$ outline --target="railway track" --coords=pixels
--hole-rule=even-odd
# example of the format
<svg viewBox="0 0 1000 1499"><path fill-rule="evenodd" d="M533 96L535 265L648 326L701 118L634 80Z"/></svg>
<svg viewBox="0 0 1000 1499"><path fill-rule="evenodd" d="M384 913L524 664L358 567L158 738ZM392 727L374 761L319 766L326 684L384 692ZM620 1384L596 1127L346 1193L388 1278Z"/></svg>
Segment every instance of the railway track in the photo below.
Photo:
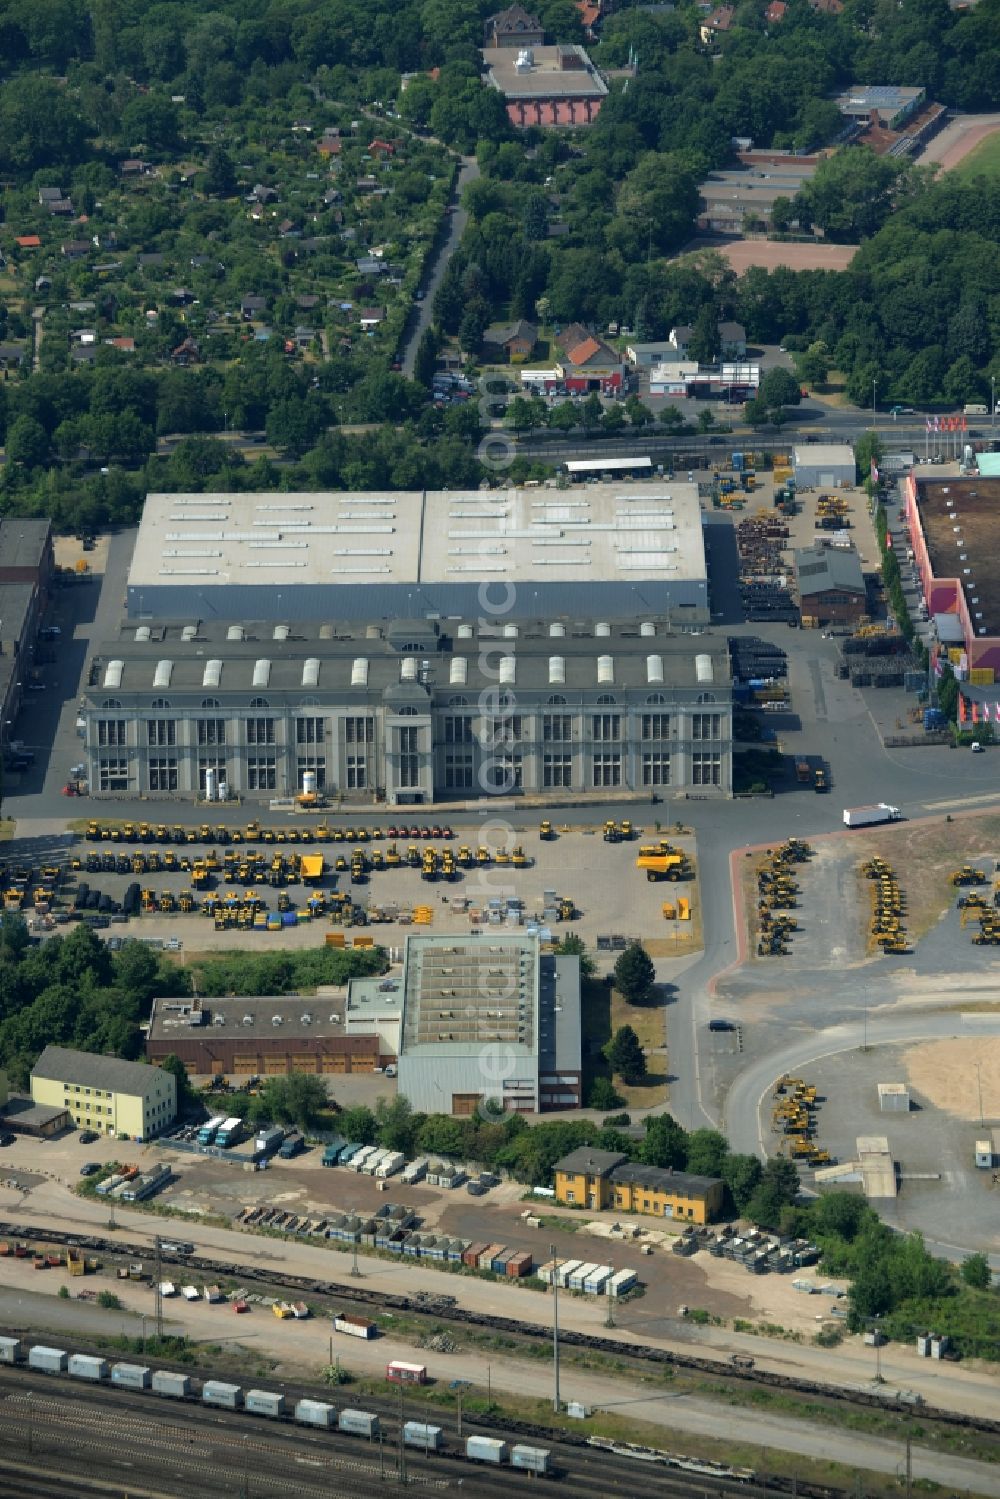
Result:
<svg viewBox="0 0 1000 1499"><path fill-rule="evenodd" d="M634 1341L624 1342L562 1328L559 1338L563 1346L609 1354L619 1361L634 1363L638 1367L658 1365L705 1375L734 1384L761 1386L805 1396L912 1416L916 1405L922 1422L931 1421L946 1426L1000 1437L1000 1422L879 1393L824 1384L761 1369L736 1368L711 1359L680 1353ZM179 1256L162 1253L161 1262L214 1278L237 1279L243 1284L260 1285L357 1307L414 1314L467 1326L529 1342L550 1341L550 1327L495 1315L489 1316L458 1306L448 1294L432 1298L380 1292L365 1286L284 1273L252 1265L237 1265L200 1256ZM149 1258L149 1246L61 1230L29 1230L19 1225L0 1222L0 1236L40 1244L78 1247L87 1251L125 1259Z"/></svg>
<svg viewBox="0 0 1000 1499"><path fill-rule="evenodd" d="M273 1422L241 1412L221 1412L203 1407L196 1399L164 1405L163 1397L107 1386L82 1385L64 1376L47 1376L20 1366L0 1366L0 1478L5 1454L31 1455L38 1467L84 1468L114 1482L106 1492L137 1494L136 1484L148 1483L157 1496L169 1474L171 1495L240 1494L242 1475L252 1476L251 1495L384 1499L386 1486L431 1489L469 1499L537 1499L540 1483L562 1499L633 1499L640 1493L665 1497L711 1493L723 1499L761 1499L768 1493L795 1493L805 1499L847 1499L845 1490L752 1475L729 1479L710 1465L691 1462L688 1469L669 1468L657 1449L621 1447L543 1433L553 1458L554 1476L542 1479L508 1467L494 1472L468 1460L450 1431L446 1449L427 1455L408 1447L400 1458L397 1401L364 1399L367 1407L377 1408L386 1430L381 1444L341 1433L315 1433L287 1422ZM480 1429L508 1438L539 1433L510 1423L492 1427L477 1418L463 1426L465 1435ZM17 1486L5 1490L0 1480L0 1492L20 1495ZM66 1499L65 1485L53 1499Z"/></svg>

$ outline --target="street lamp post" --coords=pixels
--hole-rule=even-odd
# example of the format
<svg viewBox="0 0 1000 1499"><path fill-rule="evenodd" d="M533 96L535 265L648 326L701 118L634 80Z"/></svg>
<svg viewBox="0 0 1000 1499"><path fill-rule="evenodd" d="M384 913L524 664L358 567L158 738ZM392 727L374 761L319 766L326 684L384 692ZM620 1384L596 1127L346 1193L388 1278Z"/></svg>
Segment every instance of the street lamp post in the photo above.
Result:
<svg viewBox="0 0 1000 1499"><path fill-rule="evenodd" d="M876 398L877 376L872 380L873 390L872 413L873 422L872 420L873 431L877 431L876 406Z"/></svg>
<svg viewBox="0 0 1000 1499"><path fill-rule="evenodd" d="M991 425L994 430L996 426L996 377L991 375Z"/></svg>

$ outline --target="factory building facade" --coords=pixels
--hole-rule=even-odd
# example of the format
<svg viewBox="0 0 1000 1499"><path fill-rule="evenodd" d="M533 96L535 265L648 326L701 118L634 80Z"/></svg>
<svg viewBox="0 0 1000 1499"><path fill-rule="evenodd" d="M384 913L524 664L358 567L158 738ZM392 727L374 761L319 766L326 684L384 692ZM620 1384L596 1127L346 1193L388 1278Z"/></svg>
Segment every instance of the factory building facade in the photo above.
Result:
<svg viewBox="0 0 1000 1499"><path fill-rule="evenodd" d="M307 784L356 804L374 800L400 806L519 792L575 794L613 790L724 796L731 790L732 689L725 637L683 632L662 618L601 622L533 621L503 625L420 619L373 625L299 626L154 623L125 625L94 661L79 710L92 796L195 797L238 795L254 801L294 795Z"/></svg>
<svg viewBox="0 0 1000 1499"><path fill-rule="evenodd" d="M402 1028L398 1064L398 1090L417 1111L467 1117L486 1105L503 1113L580 1108L582 1098L579 958L541 953L539 937L522 931L488 931L472 937L409 936L404 960Z"/></svg>
<svg viewBox="0 0 1000 1499"><path fill-rule="evenodd" d="M92 659L79 714L92 795L272 799L314 788L349 801L412 805L492 794L697 790L725 796L731 785L731 679L725 642L710 635L703 521L696 485L621 482L566 489L542 487L451 493L148 496L129 575L126 620Z"/></svg>

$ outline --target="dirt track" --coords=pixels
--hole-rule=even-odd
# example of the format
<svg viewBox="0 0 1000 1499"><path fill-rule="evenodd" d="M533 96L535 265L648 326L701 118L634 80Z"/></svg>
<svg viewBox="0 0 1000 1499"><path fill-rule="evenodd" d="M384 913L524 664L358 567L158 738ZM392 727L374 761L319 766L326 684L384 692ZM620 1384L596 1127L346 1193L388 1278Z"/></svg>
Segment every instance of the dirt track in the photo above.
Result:
<svg viewBox="0 0 1000 1499"><path fill-rule="evenodd" d="M951 121L929 144L926 150L917 159L920 166L937 165L944 171L953 169L988 136L1000 130L1000 114L962 116Z"/></svg>
<svg viewBox="0 0 1000 1499"><path fill-rule="evenodd" d="M725 242L699 239L686 246L685 254L704 249L716 249L728 262L737 275L742 275L752 267L761 267L769 270L785 266L793 271L810 270L845 270L856 253L857 246L819 243L798 243L763 240L736 240Z"/></svg>

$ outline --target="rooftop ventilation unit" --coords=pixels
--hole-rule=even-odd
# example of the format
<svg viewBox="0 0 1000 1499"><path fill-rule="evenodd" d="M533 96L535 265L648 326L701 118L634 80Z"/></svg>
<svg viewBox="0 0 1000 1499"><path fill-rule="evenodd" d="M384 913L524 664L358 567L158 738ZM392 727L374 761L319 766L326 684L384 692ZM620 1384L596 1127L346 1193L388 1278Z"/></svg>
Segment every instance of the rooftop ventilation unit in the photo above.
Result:
<svg viewBox="0 0 1000 1499"><path fill-rule="evenodd" d="M649 655L646 659L647 683L659 685L664 682L664 675L663 658L658 655Z"/></svg>
<svg viewBox="0 0 1000 1499"><path fill-rule="evenodd" d="M417 669L418 663L414 657L406 657L401 661L400 676L400 680L404 682L414 682L417 678Z"/></svg>
<svg viewBox="0 0 1000 1499"><path fill-rule="evenodd" d="M470 639L474 638L474 631L472 626L467 624L459 624L457 631L457 639Z"/></svg>
<svg viewBox="0 0 1000 1499"><path fill-rule="evenodd" d="M223 666L222 659L211 659L206 662L203 675L203 687L219 688Z"/></svg>
<svg viewBox="0 0 1000 1499"><path fill-rule="evenodd" d="M449 680L451 685L463 686L467 683L468 662L465 657L453 657L450 664Z"/></svg>
<svg viewBox="0 0 1000 1499"><path fill-rule="evenodd" d="M169 687L171 679L173 664L171 660L161 660L157 664L154 674L153 684L154 688L165 688Z"/></svg>
<svg viewBox="0 0 1000 1499"><path fill-rule="evenodd" d="M121 660L112 660L107 665L104 677L103 685L105 689L118 689L121 685L125 663Z"/></svg>
<svg viewBox="0 0 1000 1499"><path fill-rule="evenodd" d="M145 643L150 641L151 637L151 630L149 626L141 626L136 629L134 638L137 643Z"/></svg>
<svg viewBox="0 0 1000 1499"><path fill-rule="evenodd" d="M503 626L503 638L510 639L516 639L519 633L517 624L508 623Z"/></svg>
<svg viewBox="0 0 1000 1499"><path fill-rule="evenodd" d="M565 658L560 656L551 656L549 659L549 685L565 685Z"/></svg>
<svg viewBox="0 0 1000 1499"><path fill-rule="evenodd" d="M269 683L271 668L271 661L265 658L261 658L256 661L254 667L252 681L253 688L266 688Z"/></svg>
<svg viewBox="0 0 1000 1499"><path fill-rule="evenodd" d="M501 685L514 685L516 677L516 658L513 656L505 656L500 659L499 666L499 675L498 680Z"/></svg>
<svg viewBox="0 0 1000 1499"><path fill-rule="evenodd" d="M302 686L315 688L319 683L320 663L320 658L308 658L303 662L302 677Z"/></svg>
<svg viewBox="0 0 1000 1499"><path fill-rule="evenodd" d="M609 685L614 683L614 658L609 655L600 655L597 660L597 680L599 685Z"/></svg>
<svg viewBox="0 0 1000 1499"><path fill-rule="evenodd" d="M366 687L368 683L368 676L369 664L367 658L355 658L352 666L351 677L351 686L356 688L359 687Z"/></svg>
<svg viewBox="0 0 1000 1499"><path fill-rule="evenodd" d="M182 630L181 637L183 642L189 642L193 641L197 638L198 628L196 625L185 625Z"/></svg>
<svg viewBox="0 0 1000 1499"><path fill-rule="evenodd" d="M707 654L698 654L695 658L696 679L698 683L705 684L714 682L714 670L711 657Z"/></svg>
<svg viewBox="0 0 1000 1499"><path fill-rule="evenodd" d="M564 623L558 622L552 622L549 627L549 634L550 638L564 638L566 632Z"/></svg>
<svg viewBox="0 0 1000 1499"><path fill-rule="evenodd" d="M244 629L242 625L230 625L227 629L227 640L236 642L245 640Z"/></svg>
<svg viewBox="0 0 1000 1499"><path fill-rule="evenodd" d="M603 638L611 636L611 628L610 624L603 622L595 623L594 630L595 637Z"/></svg>
<svg viewBox="0 0 1000 1499"><path fill-rule="evenodd" d="M286 641L289 639L291 632L290 626L286 624L278 624L274 626L273 637L274 641Z"/></svg>
<svg viewBox="0 0 1000 1499"><path fill-rule="evenodd" d="M640 636L646 638L655 637L656 633L656 628L655 623L649 621L645 621L640 624Z"/></svg>

